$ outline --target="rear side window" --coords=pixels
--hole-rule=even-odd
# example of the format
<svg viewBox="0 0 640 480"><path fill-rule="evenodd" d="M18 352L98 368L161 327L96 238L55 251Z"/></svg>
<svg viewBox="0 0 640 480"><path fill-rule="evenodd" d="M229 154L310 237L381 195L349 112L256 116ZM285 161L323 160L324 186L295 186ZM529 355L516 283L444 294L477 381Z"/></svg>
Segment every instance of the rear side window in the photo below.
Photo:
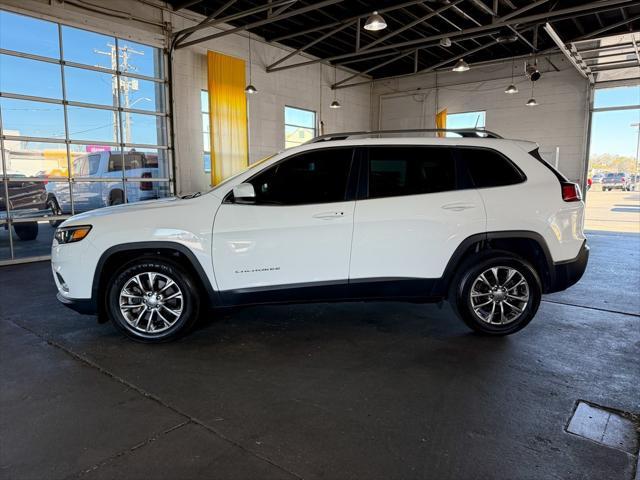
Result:
<svg viewBox="0 0 640 480"><path fill-rule="evenodd" d="M450 149L441 147L370 147L369 152L369 198L375 198L433 193L454 190L456 185L455 163Z"/></svg>
<svg viewBox="0 0 640 480"><path fill-rule="evenodd" d="M354 150L350 148L335 148L337 149L316 150L291 157L271 167L250 180L256 193L255 204L288 205L295 205L340 202L345 200L346 196L347 186Z"/></svg>
<svg viewBox="0 0 640 480"><path fill-rule="evenodd" d="M538 148L535 149L528 153L539 161L552 172L561 183L570 181L561 173L557 170L543 158L539 152Z"/></svg>
<svg viewBox="0 0 640 480"><path fill-rule="evenodd" d="M484 188L504 186L517 184L523 182L525 178L524 174L508 159L497 151L486 148L459 148L458 154L466 168L473 184L477 188Z"/></svg>

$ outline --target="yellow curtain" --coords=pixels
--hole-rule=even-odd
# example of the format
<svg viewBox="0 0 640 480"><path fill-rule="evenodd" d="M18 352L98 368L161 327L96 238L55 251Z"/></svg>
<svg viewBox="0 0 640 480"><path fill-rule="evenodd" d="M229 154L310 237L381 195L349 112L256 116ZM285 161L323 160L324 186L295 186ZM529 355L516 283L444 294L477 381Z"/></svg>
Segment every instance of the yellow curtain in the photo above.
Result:
<svg viewBox="0 0 640 480"><path fill-rule="evenodd" d="M443 109L443 110L436 114L435 120L436 124L436 128L441 129L446 129L447 108ZM437 132L437 136L439 137L443 137L445 136L445 132Z"/></svg>
<svg viewBox="0 0 640 480"><path fill-rule="evenodd" d="M246 168L248 163L247 108L245 92L245 62L240 59L215 52L208 51L207 57L211 148L211 184L215 185L225 179Z"/></svg>

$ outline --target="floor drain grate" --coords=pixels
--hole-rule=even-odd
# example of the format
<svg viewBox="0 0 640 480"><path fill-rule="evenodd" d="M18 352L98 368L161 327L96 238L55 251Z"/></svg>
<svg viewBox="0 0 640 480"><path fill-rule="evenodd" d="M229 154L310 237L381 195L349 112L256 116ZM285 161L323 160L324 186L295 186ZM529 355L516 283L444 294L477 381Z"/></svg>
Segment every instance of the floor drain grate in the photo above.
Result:
<svg viewBox="0 0 640 480"><path fill-rule="evenodd" d="M634 455L638 453L639 444L638 439L638 428L631 415L624 412L619 412L580 401L577 406L566 428L567 432L586 438L600 444L621 450Z"/></svg>

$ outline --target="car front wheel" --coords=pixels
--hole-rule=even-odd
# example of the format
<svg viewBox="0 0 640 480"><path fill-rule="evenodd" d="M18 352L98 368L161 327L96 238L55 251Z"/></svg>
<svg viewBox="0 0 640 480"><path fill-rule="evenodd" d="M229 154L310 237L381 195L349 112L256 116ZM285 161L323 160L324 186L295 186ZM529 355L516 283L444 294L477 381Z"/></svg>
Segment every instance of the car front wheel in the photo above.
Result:
<svg viewBox="0 0 640 480"><path fill-rule="evenodd" d="M108 289L107 306L109 315L115 326L129 337L141 342L154 343L169 341L187 332L197 319L199 307L198 289L190 275L179 265L169 261L152 258L143 258L127 265L114 275Z"/></svg>
<svg viewBox="0 0 640 480"><path fill-rule="evenodd" d="M496 253L480 258L472 258L464 264L451 285L449 300L458 316L471 328L477 332L490 335L505 335L517 332L526 326L535 316L541 300L541 285L539 277L534 268L525 260L507 253Z"/></svg>

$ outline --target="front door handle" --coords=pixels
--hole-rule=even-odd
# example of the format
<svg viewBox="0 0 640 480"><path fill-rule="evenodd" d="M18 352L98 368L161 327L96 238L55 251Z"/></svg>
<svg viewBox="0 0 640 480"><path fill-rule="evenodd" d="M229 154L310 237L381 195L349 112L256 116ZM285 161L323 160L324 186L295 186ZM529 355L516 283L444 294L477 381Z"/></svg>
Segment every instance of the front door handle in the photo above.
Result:
<svg viewBox="0 0 640 480"><path fill-rule="evenodd" d="M342 211L332 211L330 212L323 212L313 215L313 218L328 220L340 218L344 217L344 212Z"/></svg>
<svg viewBox="0 0 640 480"><path fill-rule="evenodd" d="M457 212L466 210L476 208L476 204L466 203L462 203L458 202L458 203L445 204L440 208L447 210L455 211Z"/></svg>

